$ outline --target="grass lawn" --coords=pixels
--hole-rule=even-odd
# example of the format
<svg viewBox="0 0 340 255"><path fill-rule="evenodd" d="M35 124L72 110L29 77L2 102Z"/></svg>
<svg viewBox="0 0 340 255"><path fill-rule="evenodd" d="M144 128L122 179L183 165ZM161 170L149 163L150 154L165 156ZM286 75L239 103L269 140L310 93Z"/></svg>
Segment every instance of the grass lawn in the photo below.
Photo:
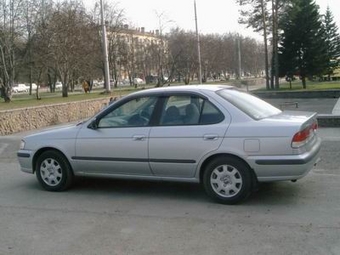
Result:
<svg viewBox="0 0 340 255"><path fill-rule="evenodd" d="M112 90L111 94L107 94L103 93L104 89L96 89L86 94L83 92L69 92L67 97L62 97L62 92L58 91L53 93L47 92L43 92L39 93L42 100L37 100L36 96L34 91L31 96L26 93L12 94L12 100L10 103L6 103L2 100L0 103L0 110L7 110L20 108L24 108L38 106L54 104L65 103L69 102L86 100L102 98L107 98L108 102L110 97L119 97L135 91L139 89L128 87L126 88L118 88Z"/></svg>

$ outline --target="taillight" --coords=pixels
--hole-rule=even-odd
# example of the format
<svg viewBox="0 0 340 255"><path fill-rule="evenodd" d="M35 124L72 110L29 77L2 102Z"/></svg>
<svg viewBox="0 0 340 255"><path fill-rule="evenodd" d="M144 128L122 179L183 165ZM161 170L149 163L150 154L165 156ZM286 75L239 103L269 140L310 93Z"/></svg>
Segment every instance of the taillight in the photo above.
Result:
<svg viewBox="0 0 340 255"><path fill-rule="evenodd" d="M315 132L318 128L318 123L316 120L312 125L312 128Z"/></svg>
<svg viewBox="0 0 340 255"><path fill-rule="evenodd" d="M295 134L292 140L292 148L298 148L306 144L311 139L318 128L318 124L316 120L312 125L309 126L303 130Z"/></svg>

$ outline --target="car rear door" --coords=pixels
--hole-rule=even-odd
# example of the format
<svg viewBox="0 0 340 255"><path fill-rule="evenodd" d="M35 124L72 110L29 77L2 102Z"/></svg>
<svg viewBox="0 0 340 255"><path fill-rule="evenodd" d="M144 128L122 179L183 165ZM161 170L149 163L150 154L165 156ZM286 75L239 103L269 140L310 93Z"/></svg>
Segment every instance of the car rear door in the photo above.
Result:
<svg viewBox="0 0 340 255"><path fill-rule="evenodd" d="M230 117L223 114L207 99L198 97L197 95L189 95L172 95L165 97L159 125L152 127L149 137L149 157L151 169L156 176L176 178L190 178L194 177L196 168L199 163L200 159L210 152L216 150L220 145L230 122ZM193 111L196 106L197 109Z"/></svg>

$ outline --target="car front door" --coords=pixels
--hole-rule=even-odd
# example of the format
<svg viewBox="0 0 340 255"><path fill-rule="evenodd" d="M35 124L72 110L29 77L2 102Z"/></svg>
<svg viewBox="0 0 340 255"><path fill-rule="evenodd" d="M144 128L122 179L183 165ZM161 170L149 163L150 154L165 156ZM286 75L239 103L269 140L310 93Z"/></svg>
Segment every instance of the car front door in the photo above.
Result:
<svg viewBox="0 0 340 255"><path fill-rule="evenodd" d="M80 131L77 137L76 144L76 156L72 159L75 161L76 171L86 174L100 174L137 175L148 176L152 175L149 165L148 158L148 144L150 128L149 123L157 97L143 97L141 98L135 98L124 103L116 107L113 105L106 110L95 122L88 126L84 126Z"/></svg>
<svg viewBox="0 0 340 255"><path fill-rule="evenodd" d="M175 178L190 178L194 177L196 168L201 158L210 152L216 150L220 145L230 122L230 117L224 115L210 102L206 99L197 97L196 95L173 95L165 98L162 112L158 126L152 127L149 138L149 153L151 169L156 176Z"/></svg>

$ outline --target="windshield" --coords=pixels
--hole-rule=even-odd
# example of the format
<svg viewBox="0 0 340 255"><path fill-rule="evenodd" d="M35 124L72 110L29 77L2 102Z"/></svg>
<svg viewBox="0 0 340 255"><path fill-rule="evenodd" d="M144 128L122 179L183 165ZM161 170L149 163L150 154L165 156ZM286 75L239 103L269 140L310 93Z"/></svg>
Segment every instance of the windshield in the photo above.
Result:
<svg viewBox="0 0 340 255"><path fill-rule="evenodd" d="M245 92L240 91L231 89L224 89L216 92L216 93L229 102L248 115L254 119L258 120L281 113L282 111L268 103L252 95Z"/></svg>

